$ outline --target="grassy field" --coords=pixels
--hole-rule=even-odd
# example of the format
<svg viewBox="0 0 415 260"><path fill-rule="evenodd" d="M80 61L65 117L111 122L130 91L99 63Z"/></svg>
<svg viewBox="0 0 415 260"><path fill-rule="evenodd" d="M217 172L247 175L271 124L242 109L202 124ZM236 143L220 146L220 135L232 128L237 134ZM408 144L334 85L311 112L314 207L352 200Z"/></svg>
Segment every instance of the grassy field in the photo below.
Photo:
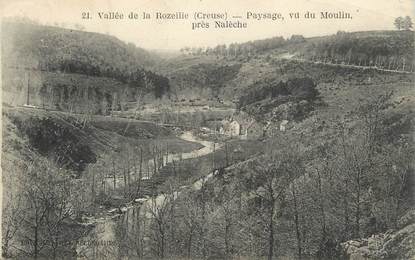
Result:
<svg viewBox="0 0 415 260"><path fill-rule="evenodd" d="M17 127L17 131L21 134L20 138L27 138L31 144L38 144L48 143L50 147L32 147L36 150L37 149L47 156L61 150L57 149L64 138L66 144L75 146L81 144L88 148L98 161L106 154L116 152L120 152L127 147L141 147L144 151L144 157L151 158L150 146L155 143L160 144L167 145L171 152L181 152L197 149L201 145L194 143L185 141L178 138L173 131L149 122L144 122L131 119L118 118L114 117L95 116L89 117L85 126L83 123L84 118L79 115L72 115L68 113L58 112L52 112L39 109L19 108L5 108L2 114L10 120L4 124L12 124ZM50 136L42 137L35 135L43 131L47 133L47 129L53 126L57 128L48 135ZM77 157L75 151L68 154ZM13 125L4 125L5 130ZM7 131L2 133L7 136Z"/></svg>

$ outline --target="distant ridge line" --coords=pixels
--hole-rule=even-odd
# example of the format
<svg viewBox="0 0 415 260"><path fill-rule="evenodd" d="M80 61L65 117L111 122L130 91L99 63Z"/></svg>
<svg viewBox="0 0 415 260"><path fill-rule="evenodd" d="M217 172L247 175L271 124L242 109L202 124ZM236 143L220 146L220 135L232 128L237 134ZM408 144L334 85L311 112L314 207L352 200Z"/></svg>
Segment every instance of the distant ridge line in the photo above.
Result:
<svg viewBox="0 0 415 260"><path fill-rule="evenodd" d="M395 70L387 69L380 68L376 66L367 66L357 65L347 64L331 63L318 61L314 61L305 59L297 58L288 58L284 57L279 59L288 60L292 60L306 63L319 64L330 66L341 67L347 68L351 68L364 69L364 70L369 69L380 71L396 73L407 74L414 74L414 71Z"/></svg>

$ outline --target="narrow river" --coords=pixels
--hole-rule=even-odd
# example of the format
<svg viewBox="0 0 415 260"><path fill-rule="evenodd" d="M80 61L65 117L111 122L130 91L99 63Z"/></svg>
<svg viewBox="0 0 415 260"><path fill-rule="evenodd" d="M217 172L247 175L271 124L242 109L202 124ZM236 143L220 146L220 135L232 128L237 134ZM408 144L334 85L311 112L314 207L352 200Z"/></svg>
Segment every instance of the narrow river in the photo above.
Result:
<svg viewBox="0 0 415 260"><path fill-rule="evenodd" d="M140 203L136 203L124 208L124 213L94 220L94 227L84 239L78 244L76 248L78 259L113 259L117 245L116 228L117 223L121 220L127 232L136 232L134 220L139 216L145 216L146 219L151 219L158 210L164 206L168 200L176 199L180 195L181 191L176 191L171 194L166 195L162 194L152 198L140 199ZM191 159L210 154L216 149L220 148L222 144L209 141L201 140L195 136L189 131L185 131L180 137L181 139L192 142L196 142L204 146L202 148L188 152L182 153L166 154L164 160L168 163L182 159ZM208 175L193 183L190 188L197 190L201 189L202 184L215 174L209 173Z"/></svg>

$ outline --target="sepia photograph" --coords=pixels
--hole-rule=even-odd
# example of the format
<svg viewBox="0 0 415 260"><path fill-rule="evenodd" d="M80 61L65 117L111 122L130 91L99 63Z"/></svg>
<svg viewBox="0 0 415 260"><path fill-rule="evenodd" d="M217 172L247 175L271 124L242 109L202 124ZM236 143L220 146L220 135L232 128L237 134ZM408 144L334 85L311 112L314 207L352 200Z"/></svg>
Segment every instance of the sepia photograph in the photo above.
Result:
<svg viewBox="0 0 415 260"><path fill-rule="evenodd" d="M101 0L4 0L0 3L1 17L1 244L1 259L74 259L263 260L339 260L415 259L415 166L414 162L415 80L415 2L411 0L227 0Z"/></svg>

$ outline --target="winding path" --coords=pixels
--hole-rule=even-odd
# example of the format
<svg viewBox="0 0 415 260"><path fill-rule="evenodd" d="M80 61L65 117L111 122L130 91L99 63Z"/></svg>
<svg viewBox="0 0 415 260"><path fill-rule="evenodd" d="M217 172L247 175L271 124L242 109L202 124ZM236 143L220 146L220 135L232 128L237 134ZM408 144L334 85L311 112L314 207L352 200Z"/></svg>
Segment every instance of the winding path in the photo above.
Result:
<svg viewBox="0 0 415 260"><path fill-rule="evenodd" d="M140 205L134 204L123 209L124 213L93 220L90 224L94 225L93 230L90 231L88 236L83 239L76 249L78 257L78 259L93 259L96 253L93 249L94 245L101 249L106 244L116 241L114 228L117 220L120 216L126 218L128 224L128 218L133 219L135 209L139 208L140 212L144 210L146 218L152 218L154 213L158 211L158 209L165 206L166 200L169 196L169 199L175 199L180 195L181 191L176 191L171 194L160 194L155 197L143 199L140 199ZM186 141L196 142L204 146L199 149L184 153L168 154L165 159L168 163L182 159L191 159L207 155L222 147L222 144L209 141L202 140L194 136L190 131L186 131L179 137ZM199 190L204 182L214 176L214 173L210 173L206 176L201 178L192 184L191 187L185 186L180 188L191 188L195 190ZM92 244L87 242L92 240Z"/></svg>
<svg viewBox="0 0 415 260"><path fill-rule="evenodd" d="M320 64L328 66L337 67L349 68L353 68L367 70L373 70L387 72L405 74L413 74L414 72L415 71L396 70L390 69L386 69L381 67L373 66L369 66L357 65L349 64L333 63L318 61L309 60L305 59L290 57L283 57L280 59L292 60L305 63Z"/></svg>

